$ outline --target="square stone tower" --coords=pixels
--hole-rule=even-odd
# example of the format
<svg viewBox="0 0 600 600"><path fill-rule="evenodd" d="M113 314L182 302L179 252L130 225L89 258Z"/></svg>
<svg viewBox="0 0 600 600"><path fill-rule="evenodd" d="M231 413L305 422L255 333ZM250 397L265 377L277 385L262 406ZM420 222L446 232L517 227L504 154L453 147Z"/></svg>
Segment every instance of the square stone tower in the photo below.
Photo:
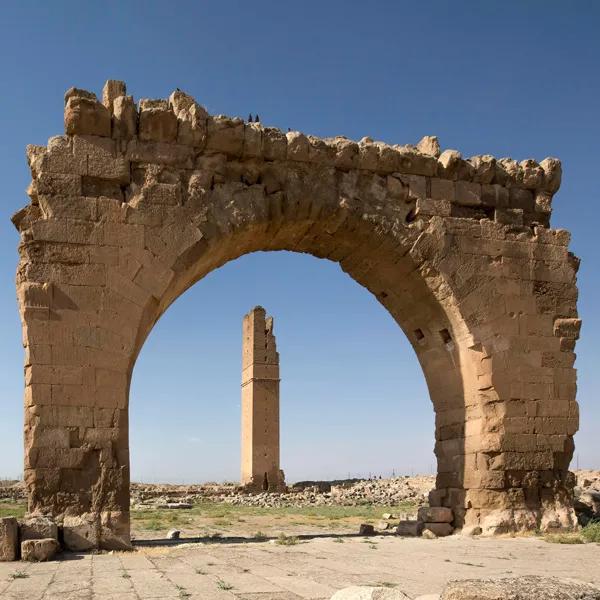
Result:
<svg viewBox="0 0 600 600"><path fill-rule="evenodd" d="M280 491L285 488L284 475L280 468L279 417L279 355L276 349L276 341L273 332L273 317L266 317L265 308L258 306L245 315L243 322L242 376L241 409L242 416L241 431L241 484L249 489L256 491Z"/></svg>

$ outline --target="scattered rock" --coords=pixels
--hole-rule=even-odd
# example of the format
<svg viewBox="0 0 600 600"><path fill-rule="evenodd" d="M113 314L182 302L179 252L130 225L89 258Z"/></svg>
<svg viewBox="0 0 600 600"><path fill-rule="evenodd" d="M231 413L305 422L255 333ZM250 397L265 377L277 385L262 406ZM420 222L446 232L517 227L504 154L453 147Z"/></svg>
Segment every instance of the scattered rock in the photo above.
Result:
<svg viewBox="0 0 600 600"><path fill-rule="evenodd" d="M56 539L52 538L47 538L43 539L30 539L26 540L21 543L21 556L22 560L29 561L39 562L51 560L56 554L60 548L60 547Z"/></svg>
<svg viewBox="0 0 600 600"><path fill-rule="evenodd" d="M376 528L378 529L376 530L386 530L390 528L391 528L392 524L388 521L384 520L380 521L379 521Z"/></svg>
<svg viewBox="0 0 600 600"><path fill-rule="evenodd" d="M536 576L526 576L522 577L495 579L475 579L449 582L441 595L441 600L551 600L600 600L600 588L571 579L547 578Z"/></svg>
<svg viewBox="0 0 600 600"><path fill-rule="evenodd" d="M359 535L370 536L375 535L375 530L373 525L367 524L361 524L359 528Z"/></svg>
<svg viewBox="0 0 600 600"><path fill-rule="evenodd" d="M381 587L353 586L337 591L331 598L331 600L403 600L411 598L398 589Z"/></svg>
<svg viewBox="0 0 600 600"><path fill-rule="evenodd" d="M12 517L0 518L0 562L17 560L18 548L18 523L16 518Z"/></svg>
<svg viewBox="0 0 600 600"><path fill-rule="evenodd" d="M167 534L167 539L180 539L180 534L181 534L180 530L172 529Z"/></svg>
<svg viewBox="0 0 600 600"><path fill-rule="evenodd" d="M428 539L437 539L437 535L432 531L429 529L425 529L427 530L423 530L422 534L421 534L423 538Z"/></svg>

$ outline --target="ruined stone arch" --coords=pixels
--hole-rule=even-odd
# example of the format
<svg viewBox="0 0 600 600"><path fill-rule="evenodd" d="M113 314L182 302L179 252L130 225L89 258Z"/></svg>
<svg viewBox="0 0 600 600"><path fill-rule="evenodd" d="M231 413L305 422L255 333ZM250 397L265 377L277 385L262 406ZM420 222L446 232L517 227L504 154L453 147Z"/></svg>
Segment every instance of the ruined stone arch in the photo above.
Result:
<svg viewBox="0 0 600 600"><path fill-rule="evenodd" d="M377 298L408 336L422 367L436 416L437 483L429 501L454 508L455 526L494 532L573 526L568 469L578 420L573 352L580 325L576 310L576 260L568 251L569 234L549 227L551 200L560 183L560 163L555 159L516 161L480 156L465 160L455 151L440 152L436 138L425 138L416 146L391 146L364 138L357 143L344 138L322 139L210 114L180 90L166 100L142 100L137 107L120 81L105 85L102 102L89 92L72 88L65 96L65 135L51 138L46 147L30 146L27 153L33 180L28 192L32 202L12 218L21 235L17 287L25 350L25 472L30 511L51 514L63 524L67 545L112 548L129 544L128 392L134 363L149 331L172 302L206 274L235 258L254 251L290 250L332 260Z"/></svg>

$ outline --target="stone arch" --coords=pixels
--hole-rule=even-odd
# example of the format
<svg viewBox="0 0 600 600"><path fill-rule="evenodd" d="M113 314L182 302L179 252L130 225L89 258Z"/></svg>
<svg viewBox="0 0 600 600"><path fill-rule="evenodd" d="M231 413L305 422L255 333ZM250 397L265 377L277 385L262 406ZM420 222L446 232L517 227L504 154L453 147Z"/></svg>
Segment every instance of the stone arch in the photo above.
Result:
<svg viewBox="0 0 600 600"><path fill-rule="evenodd" d="M437 483L429 502L454 508L455 526L494 532L573 526L568 469L578 422L573 351L580 325L576 311L576 259L567 251L568 233L549 228L550 202L560 183L560 163L554 159L517 162L484 156L464 160L456 150L440 153L436 138L424 138L417 146L388 146L365 138L358 143L343 138L321 139L209 114L189 96L177 90L168 100L142 100L137 108L121 82L107 82L101 104L92 93L72 88L66 93L65 135L52 138L46 147L27 147L32 176L31 203L12 218L22 236L17 284L25 344L25 476L30 498L29 511L54 515L63 525L68 545L115 548L129 544L128 392L134 363L148 333L174 300L212 270L246 253L262 250L290 250L332 260L382 303L409 338L424 372L436 417Z"/></svg>

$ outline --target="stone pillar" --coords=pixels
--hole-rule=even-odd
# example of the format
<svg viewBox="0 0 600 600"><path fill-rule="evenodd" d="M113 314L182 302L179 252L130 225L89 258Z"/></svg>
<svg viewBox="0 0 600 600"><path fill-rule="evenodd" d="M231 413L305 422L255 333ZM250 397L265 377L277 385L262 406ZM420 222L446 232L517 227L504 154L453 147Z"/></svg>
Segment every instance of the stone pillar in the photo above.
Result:
<svg viewBox="0 0 600 600"><path fill-rule="evenodd" d="M266 317L265 308L257 306L243 318L242 381L241 466L241 485L256 491L279 491L285 487L283 471L280 470L279 423L279 357L273 332L273 317Z"/></svg>

